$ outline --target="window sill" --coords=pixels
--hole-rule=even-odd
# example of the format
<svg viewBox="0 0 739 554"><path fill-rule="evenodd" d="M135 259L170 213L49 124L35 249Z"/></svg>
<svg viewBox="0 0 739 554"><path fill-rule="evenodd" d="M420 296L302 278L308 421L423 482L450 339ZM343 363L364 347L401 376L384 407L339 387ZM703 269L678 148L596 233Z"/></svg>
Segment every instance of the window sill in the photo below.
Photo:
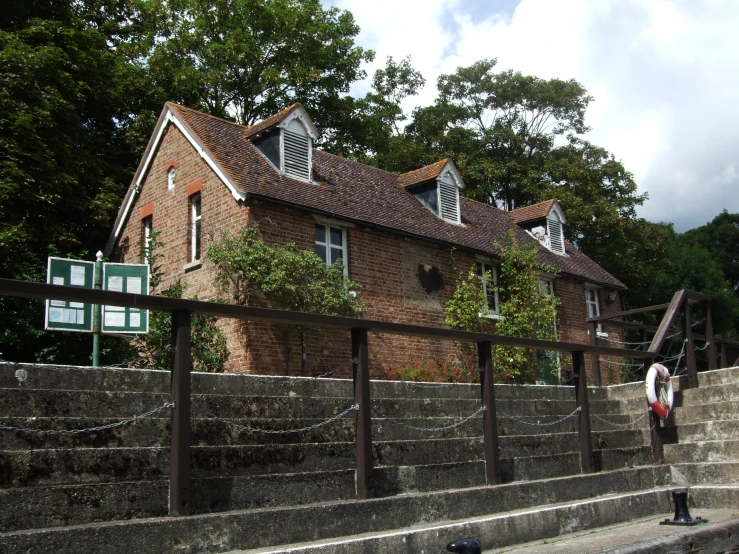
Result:
<svg viewBox="0 0 739 554"><path fill-rule="evenodd" d="M185 273L196 270L202 266L202 260L196 260L191 262L184 265L183 269Z"/></svg>
<svg viewBox="0 0 739 554"><path fill-rule="evenodd" d="M599 338L608 338L609 336L609 334L604 332L596 332L596 336Z"/></svg>
<svg viewBox="0 0 739 554"><path fill-rule="evenodd" d="M482 312L478 314L480 318L485 318L489 319L498 320L502 319L500 315L496 313L490 312Z"/></svg>

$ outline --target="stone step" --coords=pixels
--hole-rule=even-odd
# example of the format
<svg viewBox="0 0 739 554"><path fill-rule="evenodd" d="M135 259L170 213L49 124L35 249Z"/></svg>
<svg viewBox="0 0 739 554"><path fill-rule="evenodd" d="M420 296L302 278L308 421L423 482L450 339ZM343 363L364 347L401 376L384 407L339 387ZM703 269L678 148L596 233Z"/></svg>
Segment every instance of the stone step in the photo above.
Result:
<svg viewBox="0 0 739 554"><path fill-rule="evenodd" d="M420 525L409 529L349 536L331 540L324 540L273 547L230 551L233 554L376 554L392 552L441 552L448 543L461 538L475 536L485 548L497 549L531 540L543 540L579 531L590 530L605 526L664 513L667 490L654 490L628 494L613 495L577 503L565 503L539 507L535 510L524 510L432 525Z"/></svg>
<svg viewBox="0 0 739 554"><path fill-rule="evenodd" d="M664 445L664 458L666 463L677 462L724 462L739 461L739 440L716 440L714 441L703 441Z"/></svg>
<svg viewBox="0 0 739 554"><path fill-rule="evenodd" d="M677 391L674 395L674 407L684 407L689 408L698 405L712 404L714 403L732 401L739 401L739 383L732 385L723 385Z"/></svg>
<svg viewBox="0 0 739 554"><path fill-rule="evenodd" d="M21 390L0 389L0 413L7 417L130 417L160 407L170 401L168 395L157 393L84 391L29 389ZM354 400L340 398L278 397L218 395L192 395L193 414L200 417L313 418L330 417L348 408ZM373 400L371 409L373 417L465 417L475 412L480 406L480 400L440 399L387 399L379 398ZM568 415L576 408L576 403L563 400L499 400L496 405L497 413L502 416ZM590 404L592 413L619 414L621 410L617 401L595 401Z"/></svg>
<svg viewBox="0 0 739 554"><path fill-rule="evenodd" d="M158 517L167 515L168 480L48 486L8 489L0 489L0 531L7 531L139 518ZM192 485L193 495L192 510L197 514L354 499L354 470L204 479L194 479ZM374 496L381 497L400 494L445 490L453 481L459 489L485 486L484 462L476 462L376 468L374 476ZM739 474L739 462L707 463L654 466L645 478L643 470L621 470L634 472L631 488L646 480L647 485L681 487L704 485L734 485ZM558 477L565 468L572 474L572 466L579 464L579 458L571 454L568 459L560 459L561 465L551 462L542 466ZM505 481L513 481L508 474L514 464L503 459ZM607 485L607 490L617 490L619 485ZM617 471L605 475L625 477ZM528 484L516 483L528 490ZM518 467L519 477L526 477Z"/></svg>
<svg viewBox="0 0 739 554"><path fill-rule="evenodd" d="M169 471L169 449L162 447L122 447L118 448L88 448L0 451L0 465L4 470L0 475L0 488L160 479L166 478ZM192 447L192 475L197 478L338 470L355 468L355 446L353 442L336 443L251 445ZM483 459L483 447L481 438L453 438L413 441L377 441L373 443L373 454L376 466L407 466L464 462ZM547 460L557 460L557 456L576 459L566 464L567 468L580 468L576 434L561 435L501 438L501 459L513 459L510 479L534 479L553 475L547 468ZM598 451L609 460L607 467L621 467L649 463L648 447L637 445ZM630 443L632 438L627 434L606 435L613 445Z"/></svg>
<svg viewBox="0 0 739 554"><path fill-rule="evenodd" d="M546 539L523 543L499 549L484 549L483 554L505 553L510 554L590 554L594 552L601 554L672 554L693 552L710 554L719 553L732 554L736 552L736 537L739 533L739 517L734 509L701 509L698 513L706 522L696 526L687 526L659 525L666 518L671 518L674 514L664 514L631 520L599 528L569 533Z"/></svg>
<svg viewBox="0 0 739 554"><path fill-rule="evenodd" d="M291 433L267 434L246 430L242 426L272 431L308 428L324 421L317 419L229 419L231 423L202 418L192 418L192 446L336 442L351 442L355 439L353 413L349 413L341 420L310 430ZM0 448L5 450L54 449L80 447L94 448L109 447L133 447L168 446L170 434L170 418L153 417L140 419L128 425L86 433L72 434L42 434L5 431L0 430ZM443 429L460 423L460 418L404 418L394 419L374 418L373 423L373 440L418 440L432 438L482 437L482 417L478 416L459 426ZM111 424L119 421L114 419L62 418L42 418L0 418L0 425L23 429L50 431L89 429ZM546 424L549 420L556 421L556 415L519 421L500 418L498 422L500 436L511 436L510 431L519 431L532 436L566 433L577 433L577 418L573 417L555 426ZM642 443L641 430L622 426L626 418L609 415L601 419L591 418L593 434L612 433L632 436L628 444L617 442L622 446L634 446ZM609 424L615 420L616 426Z"/></svg>
<svg viewBox="0 0 739 554"><path fill-rule="evenodd" d="M660 491L636 492L655 485L655 471L651 466L541 481L436 492L411 494L370 500L325 502L311 505L236 511L176 518L150 518L0 533L0 551L7 553L34 551L65 552L119 552L122 544L127 551L145 553L179 551L198 552L220 552L242 548L257 548L306 540L315 540L341 536L348 527L358 533L379 532L411 526L421 521L433 524L518 510L531 514L552 509L555 503L571 503L571 507L593 505L589 498L614 493L629 500L631 518L638 516L645 498L654 503L658 497L670 508L666 495ZM602 508L588 508L585 512L597 515L599 524L605 524L600 515L613 513L609 505ZM577 521L565 513L560 514L563 521ZM386 552L409 551L405 548ZM522 533L532 531L521 528Z"/></svg>
<svg viewBox="0 0 739 554"><path fill-rule="evenodd" d="M0 362L0 388L21 389L104 390L127 392L143 391L164 394L169 391L171 374L167 371L115 368L99 368L37 364L19 364L8 362ZM217 394L241 396L268 396L351 397L353 388L350 379L260 376L235 374L192 373L192 390L194 394ZM480 399L480 386L476 384L446 383L420 383L373 380L371 384L371 395L378 398L414 398L418 397L460 399ZM574 387L568 386L495 384L496 396L501 399L542 399L575 401ZM589 392L591 400L604 400L608 398L607 387L590 387Z"/></svg>
<svg viewBox="0 0 739 554"><path fill-rule="evenodd" d="M719 420L694 423L687 423L665 427L663 431L663 443L676 443L695 442L707 440L732 440L739 439L739 426L736 420Z"/></svg>
<svg viewBox="0 0 739 554"><path fill-rule="evenodd" d="M713 509L728 508L736 510L739 506L739 484L734 483L730 484L694 485L689 488L689 496L691 508L702 509L700 508Z"/></svg>
<svg viewBox="0 0 739 554"><path fill-rule="evenodd" d="M704 405L698 405L687 407L681 407L674 411L666 418L665 422L667 426L674 425L679 425L718 420L735 420L739 419L739 401L731 401L727 402L720 402Z"/></svg>

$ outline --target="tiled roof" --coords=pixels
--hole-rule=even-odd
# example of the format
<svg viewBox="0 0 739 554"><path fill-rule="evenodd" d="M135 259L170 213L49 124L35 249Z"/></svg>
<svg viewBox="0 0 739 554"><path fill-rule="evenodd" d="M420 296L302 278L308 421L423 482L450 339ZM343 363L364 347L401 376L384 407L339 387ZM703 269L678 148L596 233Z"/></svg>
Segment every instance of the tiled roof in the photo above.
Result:
<svg viewBox="0 0 739 554"><path fill-rule="evenodd" d="M427 166L399 175L397 178L398 183L403 187L407 187L437 178L443 169L451 160L447 158Z"/></svg>
<svg viewBox="0 0 739 554"><path fill-rule="evenodd" d="M280 123L294 110L303 106L299 103L295 103L290 106L282 110L276 114L259 122L252 126L248 127L244 127L247 137L253 136L263 131Z"/></svg>
<svg viewBox="0 0 739 554"><path fill-rule="evenodd" d="M290 178L277 172L247 139L253 128L245 127L168 102L168 107L193 133L235 186L246 195L288 204L332 217L379 227L406 235L414 236L496 257L500 255L495 243L502 243L508 231L512 229L519 242L538 242L512 220L507 212L466 198L461 198L462 226L440 220L398 184L398 175L314 149L312 155L314 184ZM566 251L569 256L556 255L540 245L538 260L567 274L598 283L621 288L625 286L567 242ZM446 159L430 167L445 165Z"/></svg>
<svg viewBox="0 0 739 554"><path fill-rule="evenodd" d="M515 223L519 224L546 218L557 200L551 199L538 203L513 210L508 213Z"/></svg>

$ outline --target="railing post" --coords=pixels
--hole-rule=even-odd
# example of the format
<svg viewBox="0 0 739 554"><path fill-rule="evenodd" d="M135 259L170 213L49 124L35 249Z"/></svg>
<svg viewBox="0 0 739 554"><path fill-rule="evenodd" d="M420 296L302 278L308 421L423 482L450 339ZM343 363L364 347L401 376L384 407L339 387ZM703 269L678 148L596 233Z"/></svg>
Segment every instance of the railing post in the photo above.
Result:
<svg viewBox="0 0 739 554"><path fill-rule="evenodd" d="M177 311L172 313L172 345L174 350L171 379L171 400L174 404L171 423L170 471L169 516L182 516L190 514L191 504L190 462L191 430L190 424L191 406L191 313L187 311Z"/></svg>
<svg viewBox="0 0 739 554"><path fill-rule="evenodd" d="M683 332L685 355L688 380L688 388L698 388L698 380L692 328L690 309L690 304L686 296L682 306L683 314Z"/></svg>
<svg viewBox="0 0 739 554"><path fill-rule="evenodd" d="M499 461L499 445L493 371L492 358L492 343L488 341L478 342L478 356L481 373L482 402L486 410L483 415L483 426L486 481L488 485L500 484L501 480Z"/></svg>
<svg viewBox="0 0 739 554"><path fill-rule="evenodd" d="M356 416L356 493L358 498L367 498L372 495L373 485L373 458L371 432L371 417L368 346L368 330L361 328L352 328L351 332L352 344L352 357L357 361L354 365L354 402L360 406Z"/></svg>
<svg viewBox="0 0 739 554"><path fill-rule="evenodd" d="M721 362L721 368L728 368L729 366L727 362L727 358L726 347L725 343L721 334L716 335L716 340L719 342L720 346L719 354Z"/></svg>
<svg viewBox="0 0 739 554"><path fill-rule="evenodd" d="M705 335L708 342L707 354L708 358L708 370L714 370L718 368L716 353L717 355L713 326L711 307L711 301L709 300L703 303L705 319L706 319Z"/></svg>
<svg viewBox="0 0 739 554"><path fill-rule="evenodd" d="M648 407L650 433L650 438L652 454L652 462L658 464L663 462L663 449L662 436L660 430L661 423L659 417L654 414L652 410ZM645 378L649 369L654 362L654 359L644 359L643 361Z"/></svg>
<svg viewBox="0 0 739 554"><path fill-rule="evenodd" d="M647 351L649 347L648 340L648 332L646 328L641 330L641 340L642 344L640 350ZM643 359L643 374L642 378L646 380L647 373L650 367L653 362L651 359Z"/></svg>
<svg viewBox="0 0 739 554"><path fill-rule="evenodd" d="M601 387L601 378L599 354L594 352L591 354L592 360L592 365L593 381L596 386ZM597 330L597 324L594 322L589 322L588 326L589 328L590 341L591 345L598 345Z"/></svg>
<svg viewBox="0 0 739 554"><path fill-rule="evenodd" d="M590 426L589 405L588 392L585 371L585 364L584 351L573 351L572 354L576 393L576 398L577 404L580 409L579 418L579 432L580 446L581 468L582 473L592 473L593 469L592 458L592 443Z"/></svg>

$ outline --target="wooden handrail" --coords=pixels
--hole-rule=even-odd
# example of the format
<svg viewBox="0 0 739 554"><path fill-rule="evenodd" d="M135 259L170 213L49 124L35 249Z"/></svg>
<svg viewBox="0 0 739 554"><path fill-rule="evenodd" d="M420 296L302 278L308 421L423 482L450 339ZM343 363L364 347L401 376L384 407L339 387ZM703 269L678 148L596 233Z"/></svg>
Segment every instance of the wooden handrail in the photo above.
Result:
<svg viewBox="0 0 739 554"><path fill-rule="evenodd" d="M617 312L612 314L595 317L586 319L589 322L596 322L607 321L613 318L619 317L623 317L667 309L670 305L670 303L666 303L657 305Z"/></svg>
<svg viewBox="0 0 739 554"><path fill-rule="evenodd" d="M429 327L339 316L334 316L212 302L125 293L5 279L0 279L0 296L16 296L32 298L47 298L59 300L174 312L180 310L214 316L265 322L269 323L350 329L357 328L385 333L470 342L490 342L494 345L518 347L565 352L580 350L591 353L595 352L604 355L644 358L653 356L648 353L587 344L552 341L520 337L513 337L436 327Z"/></svg>
<svg viewBox="0 0 739 554"><path fill-rule="evenodd" d="M680 312L683 302L687 299L687 290L680 290L675 293L660 324L650 345L648 350L653 356L658 354L661 349L669 331Z"/></svg>

